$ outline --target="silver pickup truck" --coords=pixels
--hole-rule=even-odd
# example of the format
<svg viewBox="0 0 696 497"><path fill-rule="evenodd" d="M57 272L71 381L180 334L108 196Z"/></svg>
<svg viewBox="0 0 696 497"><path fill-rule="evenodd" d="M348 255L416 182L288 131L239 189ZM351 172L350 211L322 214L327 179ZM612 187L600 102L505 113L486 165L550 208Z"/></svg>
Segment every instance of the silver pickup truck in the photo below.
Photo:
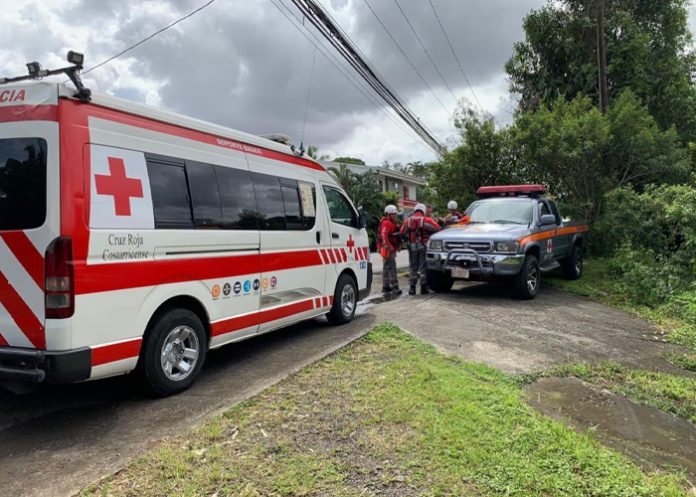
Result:
<svg viewBox="0 0 696 497"><path fill-rule="evenodd" d="M565 278L578 279L582 274L583 236L589 230L586 224L564 222L554 202L542 196L545 188L541 185L512 185L496 187L482 187L477 191L479 198L468 207L464 215L463 223L448 228L433 235L430 239L427 250L427 274L429 287L438 292L448 292L456 279L468 280L506 279L512 284L514 297L533 300L540 286L542 273L561 267Z"/></svg>

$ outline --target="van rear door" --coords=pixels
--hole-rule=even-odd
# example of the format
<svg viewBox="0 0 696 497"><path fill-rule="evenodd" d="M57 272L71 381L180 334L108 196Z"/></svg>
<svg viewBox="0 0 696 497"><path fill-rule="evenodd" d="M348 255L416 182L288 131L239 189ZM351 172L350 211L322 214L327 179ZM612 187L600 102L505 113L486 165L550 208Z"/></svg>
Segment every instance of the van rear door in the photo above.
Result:
<svg viewBox="0 0 696 497"><path fill-rule="evenodd" d="M57 87L48 83L12 87L0 87L0 347L17 347L31 349L47 349L44 286L45 256L47 248L59 234L59 135L57 117Z"/></svg>

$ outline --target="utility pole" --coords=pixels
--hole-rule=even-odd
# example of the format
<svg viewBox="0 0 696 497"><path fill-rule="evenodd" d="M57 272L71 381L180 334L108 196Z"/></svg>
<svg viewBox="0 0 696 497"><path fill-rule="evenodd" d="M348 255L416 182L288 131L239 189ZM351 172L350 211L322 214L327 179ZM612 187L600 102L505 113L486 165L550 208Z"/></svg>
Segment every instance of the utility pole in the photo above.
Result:
<svg viewBox="0 0 696 497"><path fill-rule="evenodd" d="M597 30L597 48L598 70L599 107L602 114L606 114L608 107L607 69L606 50L606 43L604 26L605 8L605 0L596 0L596 4L597 18L596 22Z"/></svg>

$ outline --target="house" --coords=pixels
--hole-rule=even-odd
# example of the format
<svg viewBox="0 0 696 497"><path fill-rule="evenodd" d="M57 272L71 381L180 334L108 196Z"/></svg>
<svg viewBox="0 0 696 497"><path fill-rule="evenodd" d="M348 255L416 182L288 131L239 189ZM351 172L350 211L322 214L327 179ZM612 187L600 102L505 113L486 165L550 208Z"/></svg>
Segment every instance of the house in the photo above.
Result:
<svg viewBox="0 0 696 497"><path fill-rule="evenodd" d="M398 171L383 167L351 164L345 164L348 169L355 174L360 175L364 174L369 171L376 173L377 179L382 188L382 192L393 191L399 193L399 203L398 207L402 210L412 210L420 199L420 190L427 184L426 180ZM322 161L326 168L339 168L342 164L332 161Z"/></svg>

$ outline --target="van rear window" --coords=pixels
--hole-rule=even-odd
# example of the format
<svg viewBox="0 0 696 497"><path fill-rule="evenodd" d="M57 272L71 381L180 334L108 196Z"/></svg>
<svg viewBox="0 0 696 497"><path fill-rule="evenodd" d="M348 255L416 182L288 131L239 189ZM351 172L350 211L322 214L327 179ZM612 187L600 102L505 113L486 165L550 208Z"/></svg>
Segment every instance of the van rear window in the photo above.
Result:
<svg viewBox="0 0 696 497"><path fill-rule="evenodd" d="M45 140L40 138L11 138L9 139L0 139L0 230L21 230L37 228L43 225L46 217L46 180L47 164L46 160L47 144Z"/></svg>

